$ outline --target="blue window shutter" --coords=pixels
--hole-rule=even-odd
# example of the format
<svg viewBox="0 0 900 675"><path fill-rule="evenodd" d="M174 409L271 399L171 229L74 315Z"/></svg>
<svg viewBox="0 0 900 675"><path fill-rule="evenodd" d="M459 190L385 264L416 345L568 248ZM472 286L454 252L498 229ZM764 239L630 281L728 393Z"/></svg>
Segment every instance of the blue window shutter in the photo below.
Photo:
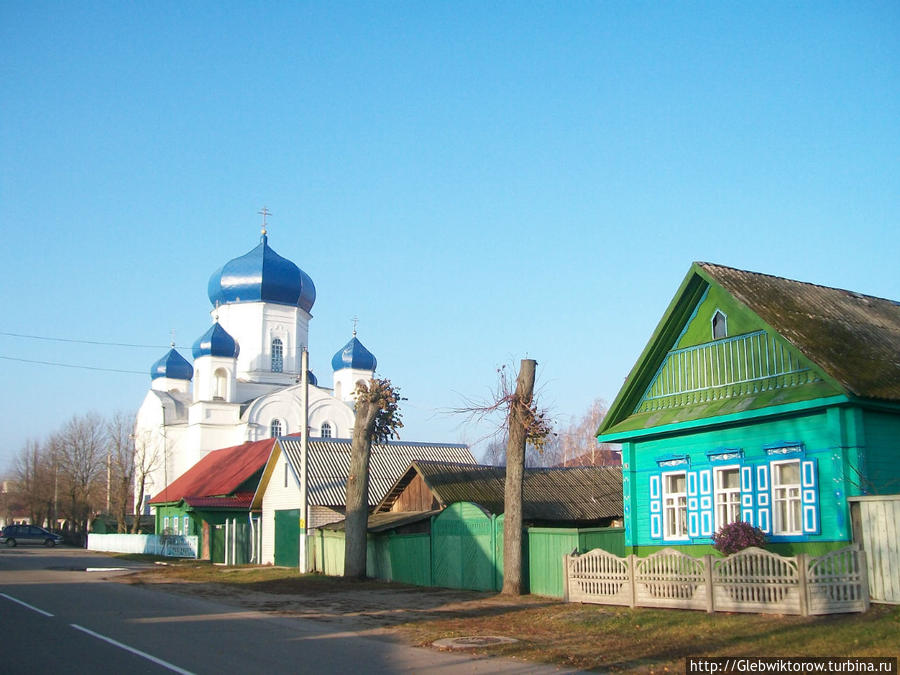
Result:
<svg viewBox="0 0 900 675"><path fill-rule="evenodd" d="M755 498L753 475L753 466L741 466L741 516L743 521L755 525L754 511L755 505Z"/></svg>
<svg viewBox="0 0 900 675"><path fill-rule="evenodd" d="M688 533L689 537L700 537L700 532L699 491L698 471L687 471L687 501Z"/></svg>
<svg viewBox="0 0 900 675"><path fill-rule="evenodd" d="M801 460L801 494L802 516L802 530L804 534L820 534L820 516L819 495L817 471L817 462L815 458Z"/></svg>
<svg viewBox="0 0 900 675"><path fill-rule="evenodd" d="M711 468L699 471L699 490L700 494L699 501L700 535L705 537L712 536L713 532L713 517L712 472Z"/></svg>
<svg viewBox="0 0 900 675"><path fill-rule="evenodd" d="M650 535L651 539L662 539L662 507L661 474L656 473L649 476L649 494Z"/></svg>
<svg viewBox="0 0 900 675"><path fill-rule="evenodd" d="M757 489L756 498L757 510L757 519L756 526L760 528L765 534L772 534L771 515L771 502L770 483L769 464L761 464L756 467Z"/></svg>

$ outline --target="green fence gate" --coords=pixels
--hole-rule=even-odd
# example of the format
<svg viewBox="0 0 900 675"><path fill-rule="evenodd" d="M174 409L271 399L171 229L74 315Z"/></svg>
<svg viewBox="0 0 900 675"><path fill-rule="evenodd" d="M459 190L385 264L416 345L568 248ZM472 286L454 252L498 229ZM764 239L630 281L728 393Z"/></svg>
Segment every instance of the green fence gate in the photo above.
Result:
<svg viewBox="0 0 900 675"><path fill-rule="evenodd" d="M451 504L432 520L431 545L431 555L432 585L441 587L489 591L496 590L494 524L492 517L475 504L463 502Z"/></svg>
<svg viewBox="0 0 900 675"><path fill-rule="evenodd" d="M274 564L278 566L299 567L300 509L289 509L287 510L276 510L274 514L275 537Z"/></svg>

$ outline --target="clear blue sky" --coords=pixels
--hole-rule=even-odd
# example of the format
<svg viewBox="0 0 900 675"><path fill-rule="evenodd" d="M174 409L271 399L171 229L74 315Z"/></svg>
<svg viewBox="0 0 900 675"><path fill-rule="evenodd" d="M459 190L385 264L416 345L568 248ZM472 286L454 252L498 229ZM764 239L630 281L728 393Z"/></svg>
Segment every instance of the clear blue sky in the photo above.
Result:
<svg viewBox="0 0 900 675"><path fill-rule="evenodd" d="M611 402L693 260L710 261L900 300L900 2L792 3L473 2L269 3L205 2L5 2L0 3L0 130L1 332L155 346L145 349L44 341L0 335L0 470L28 438L40 439L77 413L137 409L149 385L149 367L165 350L172 328L183 354L210 323L206 283L214 269L258 243L260 207L269 206L271 247L313 276L318 292L310 334L312 369L330 383L330 357L350 338L352 316L359 316L359 337L407 397L405 439L474 442L482 434L439 412L488 393L497 366L529 355L538 360L544 398L564 424L600 396ZM9 357L140 372L129 374L24 363Z"/></svg>

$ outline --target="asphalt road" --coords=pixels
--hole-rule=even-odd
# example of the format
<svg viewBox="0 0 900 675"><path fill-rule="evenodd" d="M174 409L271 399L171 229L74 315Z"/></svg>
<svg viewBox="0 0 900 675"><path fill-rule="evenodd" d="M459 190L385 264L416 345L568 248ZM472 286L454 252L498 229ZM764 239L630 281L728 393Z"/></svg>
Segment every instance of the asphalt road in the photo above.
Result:
<svg viewBox="0 0 900 675"><path fill-rule="evenodd" d="M198 598L171 594L149 588L110 582L111 578L127 572L104 569L114 566L131 569L144 566L77 549L22 547L0 549L0 673L266 673L510 673L559 673L556 668L496 659L476 658L461 652L447 653L396 644L390 641L334 631L329 625L305 619L277 617L252 611L244 611Z"/></svg>

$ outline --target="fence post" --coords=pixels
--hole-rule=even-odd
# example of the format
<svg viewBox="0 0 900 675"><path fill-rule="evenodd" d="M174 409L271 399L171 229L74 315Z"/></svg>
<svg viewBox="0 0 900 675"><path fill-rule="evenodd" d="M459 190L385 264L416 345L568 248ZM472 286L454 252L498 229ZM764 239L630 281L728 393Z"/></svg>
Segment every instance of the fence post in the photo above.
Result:
<svg viewBox="0 0 900 675"><path fill-rule="evenodd" d="M632 608L636 607L636 594L635 571L635 553L630 553L627 558L628 570L628 577L630 588L630 599L629 606Z"/></svg>
<svg viewBox="0 0 900 675"><path fill-rule="evenodd" d="M706 590L706 609L707 613L715 613L714 603L713 567L714 556L709 554L703 556L704 566L704 574Z"/></svg>
<svg viewBox="0 0 900 675"><path fill-rule="evenodd" d="M864 613L870 609L870 600L868 580L868 571L866 553L860 546L856 554L857 564L857 570L860 576L860 588L864 605Z"/></svg>
<svg viewBox="0 0 900 675"><path fill-rule="evenodd" d="M563 602L569 602L569 560L570 556L568 554L564 554L563 559L563 581L564 585Z"/></svg>
<svg viewBox="0 0 900 675"><path fill-rule="evenodd" d="M799 589L800 614L803 616L809 616L809 596L808 571L807 567L808 561L808 554L804 553L800 553L796 555L798 575Z"/></svg>

